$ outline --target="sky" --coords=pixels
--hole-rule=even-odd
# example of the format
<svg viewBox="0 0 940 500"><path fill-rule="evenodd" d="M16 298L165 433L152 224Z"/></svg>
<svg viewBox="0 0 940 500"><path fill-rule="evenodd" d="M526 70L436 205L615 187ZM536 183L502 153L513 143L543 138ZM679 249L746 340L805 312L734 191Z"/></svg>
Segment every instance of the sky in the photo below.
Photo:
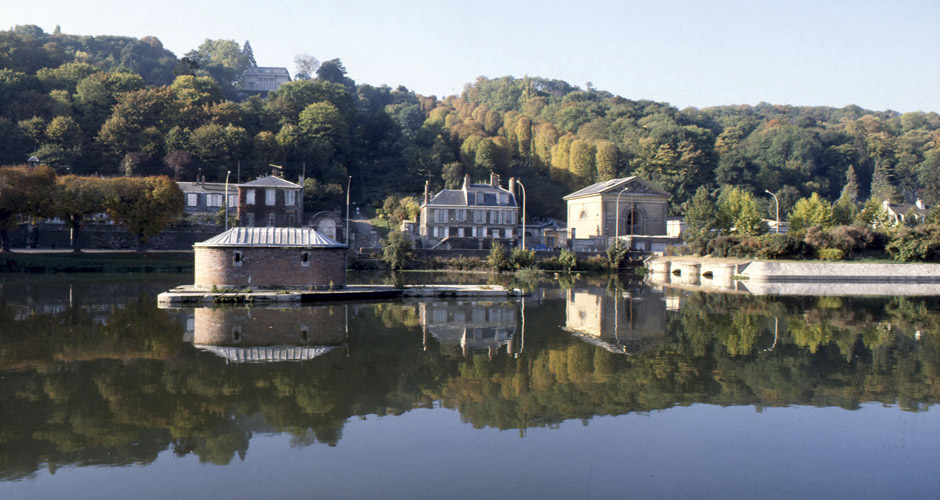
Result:
<svg viewBox="0 0 940 500"><path fill-rule="evenodd" d="M479 77L532 76L562 80L585 89L589 85L629 99L667 102L680 108L767 102L774 104L842 107L851 104L874 110L940 112L940 0L764 0L536 1L488 0L438 1L208 0L141 2L122 0L8 0L0 11L0 29L35 23L49 33L58 25L63 33L85 35L155 36L180 58L208 38L250 42L259 66L285 66L294 74L294 56L304 53L323 61L339 57L356 83L407 87L419 94L442 97L458 93Z"/></svg>

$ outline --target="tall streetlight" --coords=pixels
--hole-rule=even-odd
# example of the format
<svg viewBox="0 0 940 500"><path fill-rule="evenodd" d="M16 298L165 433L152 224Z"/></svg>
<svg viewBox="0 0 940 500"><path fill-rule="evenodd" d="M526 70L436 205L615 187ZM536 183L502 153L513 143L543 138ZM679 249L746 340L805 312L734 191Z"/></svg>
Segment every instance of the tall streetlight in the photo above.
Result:
<svg viewBox="0 0 940 500"><path fill-rule="evenodd" d="M350 203L350 193L351 181L352 177L348 176L347 188L346 213L346 223L344 239L344 242L348 247L349 243L349 237L348 239L349 231L349 223L350 209L349 211Z"/></svg>
<svg viewBox="0 0 940 500"><path fill-rule="evenodd" d="M229 201L228 203L229 195L229 180L230 170L228 170L226 176L225 184L224 207L225 205L224 211L225 221L224 225L226 232L228 229L228 215Z"/></svg>
<svg viewBox="0 0 940 500"><path fill-rule="evenodd" d="M775 202L776 212L776 234L780 235L779 234L780 225L779 210L779 204L777 196L773 193L765 189L765 192L773 197Z"/></svg>
<svg viewBox="0 0 940 500"><path fill-rule="evenodd" d="M619 216L620 212L619 207L620 196L630 187L626 185L618 194L616 204L616 217L615 221L616 229L616 241L619 241Z"/></svg>
<svg viewBox="0 0 940 500"><path fill-rule="evenodd" d="M525 211L526 195L524 185L519 181L515 181L522 189L523 200L522 207L522 245L523 251L526 247L525 245L526 231L526 216Z"/></svg>

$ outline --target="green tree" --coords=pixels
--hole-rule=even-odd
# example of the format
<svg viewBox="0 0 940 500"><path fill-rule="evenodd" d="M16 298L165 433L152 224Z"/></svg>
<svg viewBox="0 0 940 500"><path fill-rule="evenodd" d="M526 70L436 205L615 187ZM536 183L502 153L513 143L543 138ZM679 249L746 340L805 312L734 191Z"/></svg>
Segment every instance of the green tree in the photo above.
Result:
<svg viewBox="0 0 940 500"><path fill-rule="evenodd" d="M497 272L502 272L510 269L512 263L507 254L504 246L498 241L494 240L491 245L489 255L488 253L487 262L488 266Z"/></svg>
<svg viewBox="0 0 940 500"><path fill-rule="evenodd" d="M798 201L789 215L789 231L798 231L812 227L818 227L825 230L831 227L833 222L833 211L831 205L819 196L818 193L813 193L810 198L804 198Z"/></svg>
<svg viewBox="0 0 940 500"><path fill-rule="evenodd" d="M744 236L754 236L762 234L767 231L767 226L763 221L755 199L751 193L735 187L724 191L719 202L719 206L723 218L733 225L732 233Z"/></svg>
<svg viewBox="0 0 940 500"><path fill-rule="evenodd" d="M720 235L722 231L727 230L729 225L719 208L706 187L700 186L697 190L690 201L686 213L686 227L682 235L683 239L689 244L696 253L702 253L706 247L709 240Z"/></svg>
<svg viewBox="0 0 940 500"><path fill-rule="evenodd" d="M391 272L402 269L409 263L412 257L411 251L412 249L411 240L404 233L397 229L391 230L386 238L382 240L383 248L383 261Z"/></svg>

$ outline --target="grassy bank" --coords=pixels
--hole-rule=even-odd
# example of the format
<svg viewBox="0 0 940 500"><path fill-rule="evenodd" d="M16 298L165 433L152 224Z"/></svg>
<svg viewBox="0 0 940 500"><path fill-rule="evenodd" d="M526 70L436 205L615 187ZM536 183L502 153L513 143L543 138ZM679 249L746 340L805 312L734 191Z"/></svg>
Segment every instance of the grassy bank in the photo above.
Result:
<svg viewBox="0 0 940 500"><path fill-rule="evenodd" d="M176 273L193 271L193 254L189 252L146 252L142 253L126 252L102 252L84 253L0 253L0 273L55 273L60 272L83 273Z"/></svg>

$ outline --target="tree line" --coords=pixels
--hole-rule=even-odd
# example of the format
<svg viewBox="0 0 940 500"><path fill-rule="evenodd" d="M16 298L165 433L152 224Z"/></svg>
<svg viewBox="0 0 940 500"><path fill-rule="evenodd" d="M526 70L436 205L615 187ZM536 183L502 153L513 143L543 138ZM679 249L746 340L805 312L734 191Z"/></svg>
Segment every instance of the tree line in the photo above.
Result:
<svg viewBox="0 0 940 500"><path fill-rule="evenodd" d="M181 217L184 203L183 194L177 184L165 176L103 178L95 176L57 175L50 166L22 166L0 167L0 253L9 251L9 232L25 219L32 229L37 219L59 218L70 228L72 249L77 253L81 250L79 234L82 227L98 214L106 214L116 223L123 225L138 241L137 251L141 251L150 238L164 230L168 225Z"/></svg>
<svg viewBox="0 0 940 500"><path fill-rule="evenodd" d="M715 197L724 186L735 186L755 196L761 216L773 217L774 204L764 190L777 194L784 215L801 199L814 195L833 203L853 181L858 204L870 199L912 202L919 197L931 205L940 200L940 117L934 112L869 111L852 105L843 108L784 106L768 104L678 109L665 103L629 99L592 88L582 89L562 81L535 77L478 78L457 95L442 97L418 95L406 88L355 84L338 58L320 63L310 56L298 55L298 78L263 96L240 92L241 73L255 62L250 43L210 39L178 59L155 38L89 37L44 32L35 26L20 26L0 34L0 132L10 139L0 146L0 164L17 164L33 153L54 167L81 174L122 175L166 175L179 180L219 180L229 171L244 180L264 172L271 163L281 165L292 180L304 174L328 190L342 187L351 175L355 199L379 205L389 194L414 195L430 179L433 189L459 186L465 174L481 180L493 172L522 179L530 187L527 205L535 215L563 216L562 195L597 181L628 175L643 176L671 193L671 212L684 215L698 187L704 187Z"/></svg>

